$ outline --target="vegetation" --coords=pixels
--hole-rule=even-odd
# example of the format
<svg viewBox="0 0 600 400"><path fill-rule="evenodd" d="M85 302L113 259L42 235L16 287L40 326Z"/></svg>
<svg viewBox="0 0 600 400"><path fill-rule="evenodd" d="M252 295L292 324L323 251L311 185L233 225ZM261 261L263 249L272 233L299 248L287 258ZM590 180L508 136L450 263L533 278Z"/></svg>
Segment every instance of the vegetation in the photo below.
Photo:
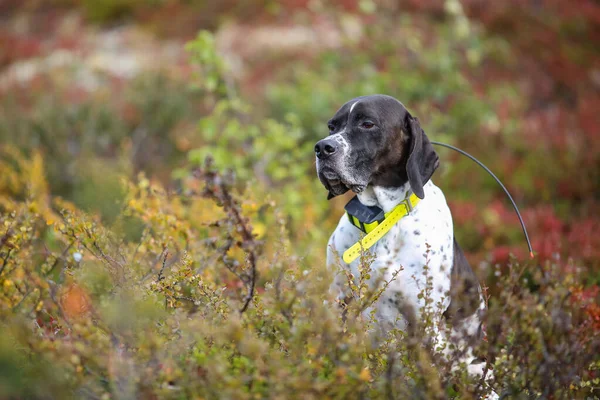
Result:
<svg viewBox="0 0 600 400"><path fill-rule="evenodd" d="M325 122L341 103L357 95L379 92L395 95L420 119L429 137L456 144L479 157L503 179L521 206L537 255L529 261L518 221L495 183L470 162L439 150L444 164L434 177L451 205L458 236L488 295L487 338L477 350L487 358L492 389L508 398L598 398L600 389L600 236L594 234L600 227L600 142L597 138L597 48L589 44L597 35L598 6L585 2L566 10L558 3L543 0L543 9L530 2L509 2L481 10L476 1L402 2L341 1L335 7L303 2L226 2L211 8L208 2L166 1L153 2L54 0L48 3L7 1L2 7L8 22L0 28L0 63L6 71L22 62L74 54L90 41L66 40L56 28L107 31L115 24L137 27L186 46L187 59L174 57L171 68L144 69L123 76L82 63L42 62L26 83L0 71L0 398L177 398L478 398L488 391L486 384L466 375L466 365L453 370L438 354L439 345L424 335L396 330L375 344L368 333L375 322L359 315L379 294L366 286L370 257L365 257L359 276L349 278L354 300L345 310L334 303L327 290L333 273L324 267L325 243L340 216L346 197L329 202L314 173L312 147L325 133ZM241 57L242 73L219 44L232 24L251 30L265 26L290 28L308 26L338 39L309 48L258 50ZM435 305L429 304L416 331L428 332ZM159 18L168 10L173 19ZM527 25L530 35L518 34Z"/></svg>

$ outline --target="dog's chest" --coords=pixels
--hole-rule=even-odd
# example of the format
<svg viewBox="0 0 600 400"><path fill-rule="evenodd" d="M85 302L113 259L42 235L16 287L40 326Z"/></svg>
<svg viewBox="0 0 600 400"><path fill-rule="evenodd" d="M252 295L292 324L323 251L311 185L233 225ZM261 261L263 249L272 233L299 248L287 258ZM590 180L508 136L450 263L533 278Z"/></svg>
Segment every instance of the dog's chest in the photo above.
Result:
<svg viewBox="0 0 600 400"><path fill-rule="evenodd" d="M369 250L374 257L371 267L370 285L381 284L382 280L389 281L398 270L396 278L392 281L374 306L376 308L377 320L382 324L398 325L396 321L406 310L409 305L418 316L425 302L419 294L430 288L428 292L434 304L438 304L445 309L449 302L446 295L450 288L450 275L453 258L453 231L451 215L441 190L430 183L426 188L426 196L410 214L406 216L393 226L388 233ZM330 241L330 251L337 252L340 256L361 237L362 233L343 216ZM355 277L359 276L360 258L348 265L340 261L343 268L349 268ZM344 297L342 286L346 283L337 278L331 288ZM328 257L328 264L333 263L335 268L335 257Z"/></svg>

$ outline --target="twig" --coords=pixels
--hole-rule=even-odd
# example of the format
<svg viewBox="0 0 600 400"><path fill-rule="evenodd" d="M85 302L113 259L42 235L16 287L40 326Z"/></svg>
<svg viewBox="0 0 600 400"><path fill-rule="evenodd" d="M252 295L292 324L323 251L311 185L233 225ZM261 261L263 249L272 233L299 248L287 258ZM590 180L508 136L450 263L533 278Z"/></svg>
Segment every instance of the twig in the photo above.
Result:
<svg viewBox="0 0 600 400"><path fill-rule="evenodd" d="M297 297L297 293L296 292L287 305L284 306L280 311L291 327L293 326L293 319L290 311ZM280 269L279 273L274 286L275 291L276 299L278 303L283 304L283 301L281 289L281 282L284 274L284 270Z"/></svg>
<svg viewBox="0 0 600 400"><path fill-rule="evenodd" d="M156 268L156 266L161 260L163 258L165 249L162 250L160 254L156 257L154 262L146 274L139 279L139 283L143 283L144 282L151 276L152 276Z"/></svg>
<svg viewBox="0 0 600 400"><path fill-rule="evenodd" d="M226 180L211 169L211 160L207 159L204 169L195 171L195 176L205 181L205 187L202 196L213 199L223 208L227 215L229 220L241 237L241 241L234 240L233 235L229 233L229 239L223 250L221 259L229 270L245 284L247 293L243 300L243 304L239 312L244 313L247 309L254 295L257 273L257 257L256 250L258 243L255 241L250 223L242 215L239 206L231 194L228 186ZM246 261L249 270L240 272L234 262L228 260L226 254L229 249L234 243L246 253Z"/></svg>
<svg viewBox="0 0 600 400"><path fill-rule="evenodd" d="M164 277L163 273L166 266L166 262L168 257L169 252L167 247L165 247L163 251L164 257L163 255L163 260L161 269L159 271L157 278L158 281L160 281L164 279Z"/></svg>
<svg viewBox="0 0 600 400"><path fill-rule="evenodd" d="M388 352L388 364L386 369L385 378L386 395L388 399L395 399L393 391L393 368L395 360L395 356L392 352Z"/></svg>
<svg viewBox="0 0 600 400"><path fill-rule="evenodd" d="M56 258L53 264L49 270L45 273L45 276L49 276L57 265L60 260L64 258L67 253L73 245L73 242L70 242L68 246L64 249L60 256L56 257Z"/></svg>
<svg viewBox="0 0 600 400"><path fill-rule="evenodd" d="M15 312L20 306L35 289L32 289L30 290L22 296L21 300L14 306L12 307L12 311Z"/></svg>
<svg viewBox="0 0 600 400"><path fill-rule="evenodd" d="M0 268L0 275L2 274L7 264L8 259L12 250L12 248L8 250L6 255L3 260L2 266Z"/></svg>
<svg viewBox="0 0 600 400"><path fill-rule="evenodd" d="M15 223L15 221L13 221L7 229L7 230L4 235L0 238L0 249L3 248L8 241L11 237L13 233L12 227ZM1 275L5 268L7 264L8 259L12 250L12 247L9 247L9 248L6 255L3 260L2 265L0 268L0 275Z"/></svg>

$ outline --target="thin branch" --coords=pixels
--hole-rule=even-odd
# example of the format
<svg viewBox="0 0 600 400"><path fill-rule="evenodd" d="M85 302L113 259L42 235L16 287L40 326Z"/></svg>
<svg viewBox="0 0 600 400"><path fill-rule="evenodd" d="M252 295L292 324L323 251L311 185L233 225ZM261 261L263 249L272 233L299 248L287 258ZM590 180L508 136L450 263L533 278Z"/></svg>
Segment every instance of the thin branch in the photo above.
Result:
<svg viewBox="0 0 600 400"><path fill-rule="evenodd" d="M45 276L49 276L57 265L59 261L60 260L64 258L67 253L71 248L73 246L73 242L70 242L68 246L64 249L60 256L56 258L53 264L50 269L46 272Z"/></svg>
<svg viewBox="0 0 600 400"><path fill-rule="evenodd" d="M30 294L34 292L35 289L30 289L28 292L23 295L21 299L16 305L12 307L12 310L14 313L27 298Z"/></svg>
<svg viewBox="0 0 600 400"><path fill-rule="evenodd" d="M2 274L7 264L8 259L9 259L12 248L8 250L6 255L3 260L2 266L0 268L0 275Z"/></svg>
<svg viewBox="0 0 600 400"><path fill-rule="evenodd" d="M7 244L13 233L12 227L15 223L15 221L13 221L7 229L5 233L0 239L0 249L4 247ZM0 268L0 276L4 270L6 266L12 250L12 245L8 250L6 255L3 260L2 265Z"/></svg>
<svg viewBox="0 0 600 400"><path fill-rule="evenodd" d="M152 276L155 270L156 265L163 259L165 252L166 248L164 248L161 252L156 258L154 262L148 271L144 276L139 279L139 283L142 283L151 276ZM163 269L166 267L164 266L161 268Z"/></svg>
<svg viewBox="0 0 600 400"><path fill-rule="evenodd" d="M295 293L291 300L288 303L288 304L281 308L280 312L284 317L287 321L291 328L293 325L293 319L290 311L297 298L297 293ZM282 268L280 270L274 286L275 291L276 299L279 304L283 304L284 302L282 297L281 284L285 272Z"/></svg>
<svg viewBox="0 0 600 400"><path fill-rule="evenodd" d="M392 400L396 398L393 392L393 369L395 361L395 356L393 352L389 352L387 357L388 361L385 376L385 381L386 395L388 399Z"/></svg>
<svg viewBox="0 0 600 400"><path fill-rule="evenodd" d="M160 281L164 279L164 277L163 273L166 266L166 264L169 252L168 251L167 247L165 247L163 251L163 260L161 268L159 271L157 278L158 281Z"/></svg>
<svg viewBox="0 0 600 400"><path fill-rule="evenodd" d="M244 298L240 313L244 313L247 309L254 295L257 275L257 256L256 251L258 244L255 240L252 231L252 227L246 218L242 216L239 205L233 197L224 178L211 169L211 160L206 161L204 169L195 171L196 177L205 181L205 187L202 193L203 197L211 198L224 209L231 224L236 228L235 230L241 237L241 241L237 241L233 239L233 234L229 233L228 241L222 249L223 258L221 257L227 268L230 271L244 283L247 292ZM234 262L227 259L226 254L234 243L246 253L246 258L247 270L240 272Z"/></svg>

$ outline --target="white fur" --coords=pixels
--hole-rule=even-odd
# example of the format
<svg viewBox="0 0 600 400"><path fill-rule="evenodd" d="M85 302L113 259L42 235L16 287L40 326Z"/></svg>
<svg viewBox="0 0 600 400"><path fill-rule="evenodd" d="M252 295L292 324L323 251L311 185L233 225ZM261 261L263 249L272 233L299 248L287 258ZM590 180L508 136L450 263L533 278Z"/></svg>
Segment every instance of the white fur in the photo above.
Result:
<svg viewBox="0 0 600 400"><path fill-rule="evenodd" d="M431 181L424 186L425 196L417 205L410 214L401 219L384 237L371 247L370 252L377 256L371 266L372 270L370 282L373 285L382 279L389 280L395 271L402 269L374 306L376 310L376 318L382 333L398 325L397 321L402 319L396 300L401 296L403 306L411 307L418 319L424 305L423 300L418 299L418 295L426 286L423 266L427 264L429 268L429 274L433 279L433 289L431 296L435 304L441 304L442 311L446 309L450 300L447 294L450 289L450 275L453 259L453 229L451 215L443 194ZM328 244L327 264L337 270L338 261L345 250L358 241L362 233L348 221L347 215L343 215ZM409 184L399 188L368 187L358 195L363 204L380 206L387 213L405 198L409 190ZM346 298L347 282L344 274L337 273L331 288L338 299ZM354 276L358 276L359 258L348 265L340 261L344 267L349 268ZM364 311L369 314L371 309Z"/></svg>
<svg viewBox="0 0 600 400"><path fill-rule="evenodd" d="M464 355L457 361L466 363L470 374L481 376L486 363L470 363L476 360L466 337L476 334L481 324L479 312L462 320L459 326L447 333L442 322L442 313L447 309L450 302L449 294L451 282L450 276L453 263L453 224L451 214L444 195L438 187L430 181L423 186L425 195L408 215L404 217L389 230L387 234L371 247L370 253L376 256L371 266L371 285L390 280L395 271L401 270L381 296L363 315L368 319L374 309L377 336L385 335L392 328L405 329L407 322L403 314L409 306L418 321L426 304L417 296L427 287L423 266L428 265L428 274L432 279L430 298L433 302L434 334L438 345L448 343L449 339L459 347L464 349ZM342 254L362 237L362 232L350 223L347 216L343 215L328 243L327 264L336 274L329 290L340 301L348 296L348 283L345 274L339 271L339 267L348 268L355 277L359 276L360 257L348 265L341 260ZM368 187L357 196L364 205L381 207L387 213L410 195L410 184L398 188ZM442 354L451 358L451 352L447 345ZM480 290L481 310L486 309ZM492 392L490 398L497 398L496 394Z"/></svg>
<svg viewBox="0 0 600 400"><path fill-rule="evenodd" d="M354 108L359 102L360 101L357 101L353 103L350 109L349 113L353 113L352 112Z"/></svg>

